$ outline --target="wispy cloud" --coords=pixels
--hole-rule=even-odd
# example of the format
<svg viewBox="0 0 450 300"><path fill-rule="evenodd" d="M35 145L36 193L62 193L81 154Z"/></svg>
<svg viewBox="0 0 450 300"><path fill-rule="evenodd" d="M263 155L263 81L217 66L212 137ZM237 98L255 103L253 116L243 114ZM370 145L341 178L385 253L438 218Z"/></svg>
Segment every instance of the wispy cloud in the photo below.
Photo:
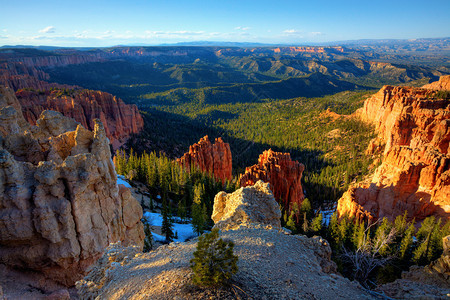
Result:
<svg viewBox="0 0 450 300"><path fill-rule="evenodd" d="M51 33L55 33L55 27L51 26L49 26L47 27L38 31L41 33L45 33L46 34Z"/></svg>
<svg viewBox="0 0 450 300"><path fill-rule="evenodd" d="M300 32L294 29L287 29L283 31L283 33L288 34L296 34Z"/></svg>
<svg viewBox="0 0 450 300"><path fill-rule="evenodd" d="M238 30L246 31L251 29L251 27L248 27L238 26L233 29Z"/></svg>
<svg viewBox="0 0 450 300"><path fill-rule="evenodd" d="M320 32L311 32L309 33L313 36L319 36L326 35L324 33Z"/></svg>

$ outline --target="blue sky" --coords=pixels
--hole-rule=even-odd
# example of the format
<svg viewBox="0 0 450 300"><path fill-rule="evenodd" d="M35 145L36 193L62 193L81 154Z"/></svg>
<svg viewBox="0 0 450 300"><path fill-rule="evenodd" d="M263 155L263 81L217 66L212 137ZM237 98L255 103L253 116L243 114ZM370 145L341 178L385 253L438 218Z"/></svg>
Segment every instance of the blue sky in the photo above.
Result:
<svg viewBox="0 0 450 300"><path fill-rule="evenodd" d="M90 0L67 1L31 0L18 1L12 0L0 0L1 13L0 24L0 45L18 45L91 46L109 46L121 44L155 44L204 40L221 41L305 44L310 43L362 39L379 39L390 38L407 39L427 37L450 37L450 0L408 1L399 0L381 1L324 0L320 1L262 0L257 1L213 0L206 1L200 0L181 1L177 0L142 1Z"/></svg>

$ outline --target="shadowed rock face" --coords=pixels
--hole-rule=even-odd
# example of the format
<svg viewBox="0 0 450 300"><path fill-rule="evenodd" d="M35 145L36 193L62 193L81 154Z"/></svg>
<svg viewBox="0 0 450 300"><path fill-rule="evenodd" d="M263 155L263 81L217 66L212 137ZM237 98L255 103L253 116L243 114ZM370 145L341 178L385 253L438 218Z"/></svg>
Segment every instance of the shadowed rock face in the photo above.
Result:
<svg viewBox="0 0 450 300"><path fill-rule="evenodd" d="M191 166L194 166L203 172L211 173L215 178L224 182L232 179L232 157L230 147L228 143L223 142L222 138L216 138L214 144L210 143L208 136L201 138L199 142L189 147L189 152L186 153L176 161L185 168L189 170Z"/></svg>
<svg viewBox="0 0 450 300"><path fill-rule="evenodd" d="M10 266L40 271L49 277L69 286L84 275L87 268L101 256L105 248L112 242L122 241L126 244L137 244L142 247L143 236L143 227L140 221L142 209L126 187L117 184L117 178L112 161L105 129L100 121L95 120L93 133L74 121L55 111L43 111L35 126L30 126L23 117L20 106L12 90L0 86L0 262Z"/></svg>
<svg viewBox="0 0 450 300"><path fill-rule="evenodd" d="M421 88L384 86L377 94L366 100L363 108L357 112L362 120L374 125L378 136L371 142L367 151L370 154L383 150L382 164L377 168L371 179L350 188L339 201L337 207L339 215L348 214L363 219L369 219L385 217L392 219L407 211L409 219L415 218L416 222L432 215L444 218L450 218L450 100L445 99L434 90ZM427 88L436 87L440 88L445 86L445 77L437 84L428 84Z"/></svg>
<svg viewBox="0 0 450 300"><path fill-rule="evenodd" d="M240 185L243 187L255 184L259 180L270 183L270 186L276 199L282 203L284 208L290 211L296 202L299 208L303 200L304 196L301 184L301 179L305 166L297 161L292 161L289 153L274 152L270 149L259 155L258 164L246 168L246 170L244 174L240 176Z"/></svg>
<svg viewBox="0 0 450 300"><path fill-rule="evenodd" d="M18 99L22 106L23 113L25 118L29 123L34 125L42 112L46 110L60 111L63 115L74 119L87 129L94 130L94 120L99 118L104 125L106 134L114 148L117 148L124 143L131 134L140 132L144 125L142 117L139 112L136 105L127 105L120 99L106 92L86 90L76 90L67 95L60 95L61 90L56 89L52 91L48 90L44 92L21 90L16 93Z"/></svg>

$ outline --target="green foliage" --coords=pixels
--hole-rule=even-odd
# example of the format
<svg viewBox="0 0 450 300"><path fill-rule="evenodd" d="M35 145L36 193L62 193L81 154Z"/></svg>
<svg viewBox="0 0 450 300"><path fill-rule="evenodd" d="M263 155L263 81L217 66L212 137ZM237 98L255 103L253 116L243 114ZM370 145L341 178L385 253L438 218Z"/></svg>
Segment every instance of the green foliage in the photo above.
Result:
<svg viewBox="0 0 450 300"><path fill-rule="evenodd" d="M144 235L145 233L144 243L143 252L147 252L153 249L154 244L153 237L151 232L150 225L147 219L143 217L142 222L144 226Z"/></svg>
<svg viewBox="0 0 450 300"><path fill-rule="evenodd" d="M339 267L339 271L351 278L361 280L364 285L369 280L378 280L378 283L391 281L399 277L402 271L406 270L413 264L425 265L438 258L442 253L442 239L450 233L450 221L442 225L441 219L437 219L433 216L426 218L416 232L413 220L408 222L406 211L405 214L397 217L393 223L385 218L369 225L365 223L345 217L338 218L336 214L333 215L328 226L324 229L324 233L333 249L333 256ZM360 266L369 263L365 268ZM342 257L347 258L344 262ZM417 241L413 242L415 237Z"/></svg>
<svg viewBox="0 0 450 300"><path fill-rule="evenodd" d="M208 218L206 207L202 200L204 196L205 192L204 185L202 184L197 184L194 189L194 201L191 208L192 212L192 224L194 231L197 235L201 235L205 231L206 227L207 218Z"/></svg>
<svg viewBox="0 0 450 300"><path fill-rule="evenodd" d="M173 220L169 205L167 204L167 200L163 200L162 215L163 220L162 223L161 231L164 236L165 236L166 242L169 242L173 241L174 236L173 227Z"/></svg>
<svg viewBox="0 0 450 300"><path fill-rule="evenodd" d="M319 213L312 221L310 226L310 230L313 235L319 235L322 233L323 223L323 214Z"/></svg>
<svg viewBox="0 0 450 300"><path fill-rule="evenodd" d="M195 284L202 286L220 286L225 285L232 275L236 273L238 269L237 265L238 257L233 254L234 243L231 241L225 241L219 238L219 229L213 229L210 233L200 236L197 245L196 251L193 253L194 257L191 261L191 267L194 273L192 279Z"/></svg>

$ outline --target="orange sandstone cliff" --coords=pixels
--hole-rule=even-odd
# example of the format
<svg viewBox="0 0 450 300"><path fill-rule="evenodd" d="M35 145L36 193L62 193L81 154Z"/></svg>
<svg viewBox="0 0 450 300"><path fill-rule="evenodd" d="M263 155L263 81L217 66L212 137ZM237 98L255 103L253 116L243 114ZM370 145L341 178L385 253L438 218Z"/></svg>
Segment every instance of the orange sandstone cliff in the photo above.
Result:
<svg viewBox="0 0 450 300"><path fill-rule="evenodd" d="M368 154L372 154L383 151L382 163L375 171L371 178L350 188L338 202L337 210L340 216L345 214L355 216L360 219L370 220L385 217L392 219L406 211L409 219L415 218L416 222L432 215L446 219L450 218L450 100L447 95L436 91L448 89L450 85L450 76L444 76L439 82L427 85L423 88L385 86L377 93L365 101L364 107L357 112L361 119L374 125L378 135L370 144L367 150Z"/></svg>
<svg viewBox="0 0 450 300"><path fill-rule="evenodd" d="M259 180L270 183L270 186L277 201L281 201L281 203L286 210L292 209L294 203L297 203L299 208L304 198L303 190L301 184L301 179L305 166L297 161L292 161L289 153L274 152L270 149L263 152L259 157L258 164L246 168L245 173L240 176L240 183L241 187L253 185Z"/></svg>
<svg viewBox="0 0 450 300"><path fill-rule="evenodd" d="M232 157L229 144L224 142L220 137L215 139L214 145L210 143L208 136L201 138L199 142L194 144L189 147L189 152L186 152L181 158L177 159L177 162L189 170L191 166L194 166L203 172L207 172L213 175L217 179L219 179L223 182L232 179Z"/></svg>

